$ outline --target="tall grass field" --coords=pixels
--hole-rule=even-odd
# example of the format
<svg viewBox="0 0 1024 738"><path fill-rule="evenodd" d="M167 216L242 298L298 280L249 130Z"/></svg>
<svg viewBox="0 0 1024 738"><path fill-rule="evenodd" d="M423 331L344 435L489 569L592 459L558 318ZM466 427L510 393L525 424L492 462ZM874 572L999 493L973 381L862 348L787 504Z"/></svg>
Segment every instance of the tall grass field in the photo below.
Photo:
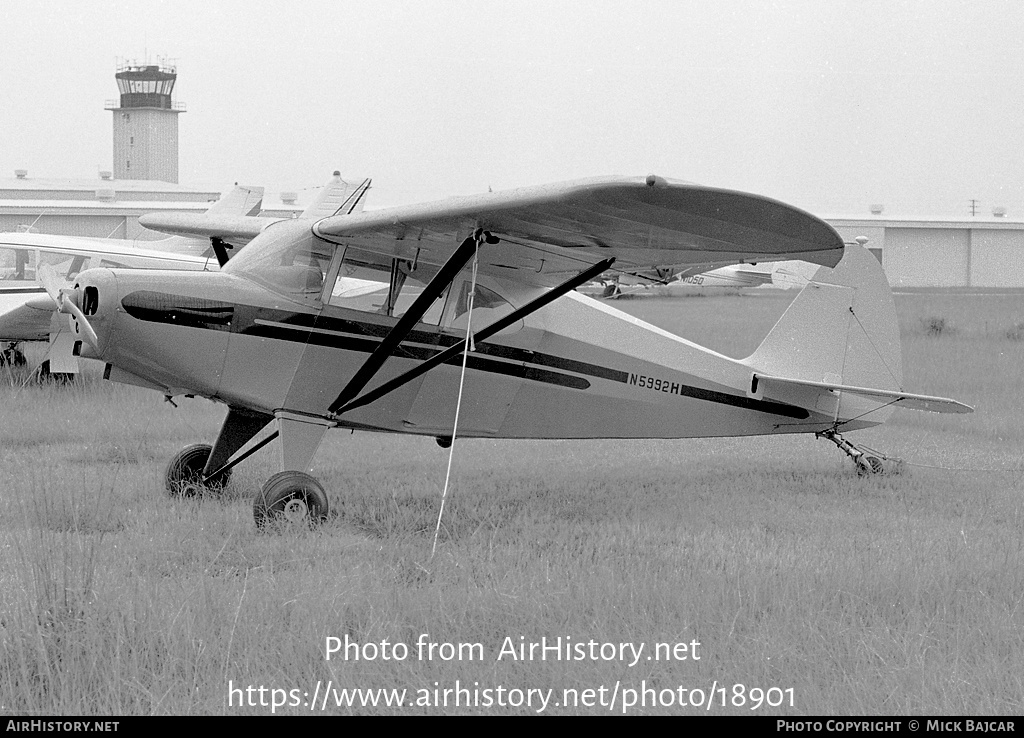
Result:
<svg viewBox="0 0 1024 738"><path fill-rule="evenodd" d="M182 445L214 440L226 409L202 399L182 400L175 409L157 393L102 381L97 365L75 386L34 385L5 369L0 386L0 715L249 714L489 714L1018 715L1024 712L1024 395L1024 300L1020 294L897 294L906 390L953 397L976 407L974 415L939 415L899 410L889 423L848 437L905 461L901 474L861 477L832 444L806 436L650 441L551 442L459 440L436 552L431 551L449 453L428 438L331 431L315 459L314 474L325 484L335 514L317 530L256 531L251 498L276 468L276 442L240 465L222 496L175 500L163 491L163 467ZM622 299L618 307L730 356L748 355L789 303L790 292L758 292L747 296Z"/></svg>

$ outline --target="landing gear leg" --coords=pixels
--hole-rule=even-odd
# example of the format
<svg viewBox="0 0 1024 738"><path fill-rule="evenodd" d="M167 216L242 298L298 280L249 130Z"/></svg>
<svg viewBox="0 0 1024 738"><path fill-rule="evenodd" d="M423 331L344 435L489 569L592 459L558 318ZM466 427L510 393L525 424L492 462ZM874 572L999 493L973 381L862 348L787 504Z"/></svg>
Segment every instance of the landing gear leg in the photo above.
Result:
<svg viewBox="0 0 1024 738"><path fill-rule="evenodd" d="M902 468L902 461L898 459L887 457L869 448L859 446L847 440L834 428L814 434L816 438L823 438L832 442L852 459L857 470L858 475L863 476L882 473L898 473Z"/></svg>
<svg viewBox="0 0 1024 738"><path fill-rule="evenodd" d="M220 492L229 480L233 464L227 463L232 454L236 451L272 420L272 416L230 407L215 445L195 444L185 447L169 461L165 474L165 486L172 495L193 496L208 491Z"/></svg>

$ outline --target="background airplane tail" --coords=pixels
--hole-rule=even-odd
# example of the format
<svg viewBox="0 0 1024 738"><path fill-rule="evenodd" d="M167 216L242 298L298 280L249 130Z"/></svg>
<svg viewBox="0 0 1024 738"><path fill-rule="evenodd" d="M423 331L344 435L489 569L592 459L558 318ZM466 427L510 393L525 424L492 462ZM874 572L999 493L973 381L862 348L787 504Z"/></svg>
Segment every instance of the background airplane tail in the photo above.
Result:
<svg viewBox="0 0 1024 738"><path fill-rule="evenodd" d="M813 278L796 298L754 353L743 361L758 374L793 380L900 391L902 386L901 346L894 302L889 285L879 262L870 252L858 245L847 245L843 259L834 269L820 267Z"/></svg>
<svg viewBox="0 0 1024 738"><path fill-rule="evenodd" d="M228 193L211 205L206 214L210 216L217 215L230 215L255 216L260 214L264 191L264 187L246 186L236 185L233 190Z"/></svg>
<svg viewBox="0 0 1024 738"><path fill-rule="evenodd" d="M320 192L313 202L302 212L301 217L318 219L338 215L346 215L355 212L361 212L365 203L365 195L372 181L368 178L359 183L348 182L342 179L339 172L335 171L333 177Z"/></svg>

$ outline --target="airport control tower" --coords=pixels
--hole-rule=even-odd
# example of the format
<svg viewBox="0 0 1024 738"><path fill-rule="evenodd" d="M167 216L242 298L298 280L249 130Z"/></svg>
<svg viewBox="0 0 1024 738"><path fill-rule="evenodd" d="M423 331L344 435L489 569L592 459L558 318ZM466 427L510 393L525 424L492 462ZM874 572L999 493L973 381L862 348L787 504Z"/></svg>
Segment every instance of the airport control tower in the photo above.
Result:
<svg viewBox="0 0 1024 738"><path fill-rule="evenodd" d="M178 183L178 115L185 111L185 104L172 101L172 93L176 78L176 67L168 64L145 65L130 62L119 64L115 75L120 95L119 101L108 100L104 108L113 111L113 174L115 179L142 180L157 180Z"/></svg>

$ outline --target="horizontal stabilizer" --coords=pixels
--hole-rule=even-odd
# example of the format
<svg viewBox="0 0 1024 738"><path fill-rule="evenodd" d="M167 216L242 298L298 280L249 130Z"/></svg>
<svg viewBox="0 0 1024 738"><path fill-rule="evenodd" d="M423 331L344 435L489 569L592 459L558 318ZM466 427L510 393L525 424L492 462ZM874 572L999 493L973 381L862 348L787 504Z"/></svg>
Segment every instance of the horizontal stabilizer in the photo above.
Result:
<svg viewBox="0 0 1024 738"><path fill-rule="evenodd" d="M204 214L176 213L151 213L140 216L139 224L151 230L175 235L208 238L216 237L228 241L240 241L247 242L254 238L277 219L252 216L223 216Z"/></svg>
<svg viewBox="0 0 1024 738"><path fill-rule="evenodd" d="M735 269L734 274L738 281L745 282L756 285L768 284L772 282L772 276L770 272L739 269Z"/></svg>
<svg viewBox="0 0 1024 738"><path fill-rule="evenodd" d="M949 398L907 393L900 391L876 389L839 384L768 376L755 374L754 378L758 389L770 395L772 386L823 389L838 393L843 392L883 402L891 402L905 408L940 413L972 413L974 408Z"/></svg>

